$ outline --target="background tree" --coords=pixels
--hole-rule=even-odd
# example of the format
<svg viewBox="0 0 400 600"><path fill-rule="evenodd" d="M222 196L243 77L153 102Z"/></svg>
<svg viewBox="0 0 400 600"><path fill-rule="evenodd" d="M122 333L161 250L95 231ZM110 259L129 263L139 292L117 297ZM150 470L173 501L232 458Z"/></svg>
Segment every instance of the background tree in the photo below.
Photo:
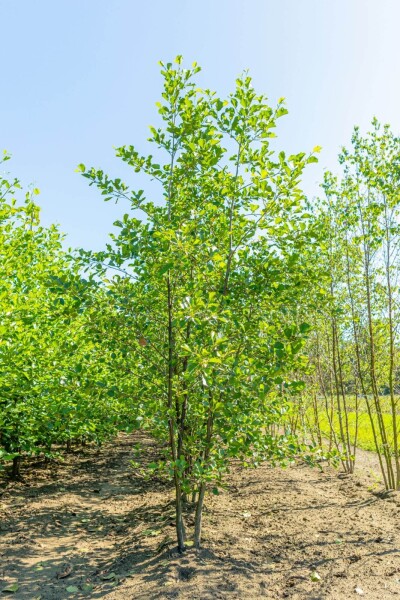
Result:
<svg viewBox="0 0 400 600"><path fill-rule="evenodd" d="M326 200L320 207L320 219L325 220L324 249L321 253L321 260L325 262L329 279L326 283L327 299L322 320L316 312L314 333L310 343L310 351L314 364L321 397L330 397L330 406L326 405L330 431L338 448L343 454L343 465L347 471L352 471L357 440L361 425L359 411L367 414L373 443L377 452L386 489L400 489L399 434L399 268L400 139L393 134L387 125L383 127L374 119L371 131L364 138L357 127L353 132L351 149L343 149L339 157L343 170L342 179L326 172L324 186Z"/></svg>
<svg viewBox="0 0 400 600"><path fill-rule="evenodd" d="M38 193L37 188L27 192L22 202L17 202L16 195L22 190L19 181L5 176L0 181L0 461L4 463L12 459L14 476L19 475L21 457L42 454L51 456L53 444L66 444L69 448L74 440L88 439L99 442L114 433L123 422L122 395L117 398L117 381L116 370L121 352L116 353L110 343L106 348L102 334L104 330L102 318L112 323L117 311L115 304L111 303L106 290L93 280L84 280L79 271L78 262L70 257L62 248L63 237L55 227L44 228L39 221L39 209L33 200Z"/></svg>

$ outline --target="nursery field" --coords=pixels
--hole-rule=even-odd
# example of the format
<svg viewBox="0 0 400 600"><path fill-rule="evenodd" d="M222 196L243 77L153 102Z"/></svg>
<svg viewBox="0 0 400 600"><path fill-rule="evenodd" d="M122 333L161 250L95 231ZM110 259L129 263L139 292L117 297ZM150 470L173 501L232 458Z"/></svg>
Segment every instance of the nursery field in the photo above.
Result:
<svg viewBox="0 0 400 600"><path fill-rule="evenodd" d="M398 73L400 0L351 0L344 2L309 0L162 1L0 2L3 53L0 104L0 600L351 600L400 600L400 89Z"/></svg>
<svg viewBox="0 0 400 600"><path fill-rule="evenodd" d="M400 531L396 525L400 518L400 496L397 491L381 496L382 487L376 458L370 453L360 452L357 473L351 477L325 466L313 469L300 462L286 469L263 467L245 470L233 466L226 488L218 497L211 495L206 499L204 521L204 549L197 553L189 544L185 554L178 554L174 540L173 487L159 481L147 481L129 469L133 458L143 466L159 457L159 448L153 440L141 434L119 436L115 442L100 449L90 447L68 454L63 461L33 464L23 481L17 482L2 479L0 485L0 590L15 589L10 598L21 599L61 600L79 598L106 598L112 600L140 600L178 598L190 600L281 598L347 600L360 594L375 600L394 598L400 595ZM139 460L133 449L139 442L144 449Z"/></svg>

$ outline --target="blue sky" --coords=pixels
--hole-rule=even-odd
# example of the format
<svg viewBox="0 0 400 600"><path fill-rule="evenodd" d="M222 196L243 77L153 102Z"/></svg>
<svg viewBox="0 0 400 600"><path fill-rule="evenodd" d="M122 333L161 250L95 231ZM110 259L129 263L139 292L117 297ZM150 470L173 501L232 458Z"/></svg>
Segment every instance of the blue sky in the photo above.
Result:
<svg viewBox="0 0 400 600"><path fill-rule="evenodd" d="M281 96L286 96L289 115L279 121L279 146L288 151L310 151L316 144L323 147L319 165L311 166L304 180L304 189L311 196L315 193L324 167L336 169L336 157L341 145L348 143L353 125L358 124L365 130L374 115L391 124L397 133L400 128L400 0L201 0L154 0L147 2L122 0L0 0L1 53L0 146L14 154L7 168L26 183L33 183L41 189L40 201L44 223L57 222L68 235L69 245L97 249L103 246L115 220L127 207L103 202L99 193L74 171L77 163L100 167L112 175L121 176L135 187L143 185L114 157L113 146L133 143L145 153L149 125L156 120L155 104L161 93L158 59L169 60L181 53L189 64L195 60L204 68L199 82L223 95L231 91L236 75L249 68L257 91L266 93L273 104Z"/></svg>

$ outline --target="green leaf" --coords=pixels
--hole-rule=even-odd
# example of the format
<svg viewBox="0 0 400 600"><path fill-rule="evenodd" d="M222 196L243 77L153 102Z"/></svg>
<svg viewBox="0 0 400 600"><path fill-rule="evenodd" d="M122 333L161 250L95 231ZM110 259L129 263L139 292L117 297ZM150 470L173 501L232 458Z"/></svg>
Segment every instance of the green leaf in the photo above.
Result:
<svg viewBox="0 0 400 600"><path fill-rule="evenodd" d="M116 574L112 572L113 573L106 574L101 576L101 579L106 581L115 579L116 578Z"/></svg>
<svg viewBox="0 0 400 600"><path fill-rule="evenodd" d="M158 275L162 276L163 275L173 267L173 263L167 263L160 268L158 272Z"/></svg>
<svg viewBox="0 0 400 600"><path fill-rule="evenodd" d="M19 589L19 585L18 583L8 584L5 588L2 589L2 593L16 593Z"/></svg>
<svg viewBox="0 0 400 600"><path fill-rule="evenodd" d="M140 535L145 536L149 536L154 537L162 534L162 531L157 529L146 529L141 532Z"/></svg>

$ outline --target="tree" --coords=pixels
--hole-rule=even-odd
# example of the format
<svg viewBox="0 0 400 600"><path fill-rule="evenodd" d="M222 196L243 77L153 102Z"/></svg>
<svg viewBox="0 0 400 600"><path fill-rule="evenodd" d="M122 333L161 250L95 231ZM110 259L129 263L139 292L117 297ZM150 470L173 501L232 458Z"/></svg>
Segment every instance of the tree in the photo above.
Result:
<svg viewBox="0 0 400 600"><path fill-rule="evenodd" d="M399 270L400 230L399 222L400 158L400 138L395 136L388 125L382 126L374 118L371 131L362 137L359 128L354 129L351 149L344 148L338 158L343 170L341 179L326 172L324 184L326 203L320 210L328 225L326 229L326 252L320 257L329 265L331 301L329 307L330 346L324 374L320 381L323 393L323 377L333 379L332 390L337 399L335 411L339 418L339 437L348 471L352 471L347 402L356 410L356 438L357 434L358 412L361 400L367 413L386 489L400 489L399 416L399 384ZM322 321L316 329L321 337L325 325ZM355 406L351 399L352 394L355 399Z"/></svg>
<svg viewBox="0 0 400 600"><path fill-rule="evenodd" d="M101 170L79 165L78 170L109 199L127 201L131 211L114 224L120 229L104 252L86 256L92 268L105 277L113 267L118 272L109 287L129 305L127 325L138 358L136 366L137 397L136 418L157 437L168 444L168 456L150 468L171 478L175 487L178 550L185 549L184 506L190 495L196 503L194 543L200 547L203 503L207 487L217 493L232 458L239 458L245 466L264 460L281 461L296 452L294 442L282 435L272 436L270 426L279 422L287 407L286 396L303 385L287 376L306 363L301 351L309 325L297 321L306 283L307 267L302 258L302 247L310 243L309 218L299 183L305 165L316 161L315 155L275 153L269 145L278 119L288 113L281 98L274 110L263 96L257 95L247 74L237 80L234 92L224 101L211 91L198 89L194 79L200 67L182 68L180 56L174 63L161 64L165 87L158 108L162 124L151 128L150 142L156 147L155 155L142 156L133 146L118 147L116 154L136 172L143 172L160 184L160 196L149 201L143 190L131 191L120 178L112 179Z"/></svg>

